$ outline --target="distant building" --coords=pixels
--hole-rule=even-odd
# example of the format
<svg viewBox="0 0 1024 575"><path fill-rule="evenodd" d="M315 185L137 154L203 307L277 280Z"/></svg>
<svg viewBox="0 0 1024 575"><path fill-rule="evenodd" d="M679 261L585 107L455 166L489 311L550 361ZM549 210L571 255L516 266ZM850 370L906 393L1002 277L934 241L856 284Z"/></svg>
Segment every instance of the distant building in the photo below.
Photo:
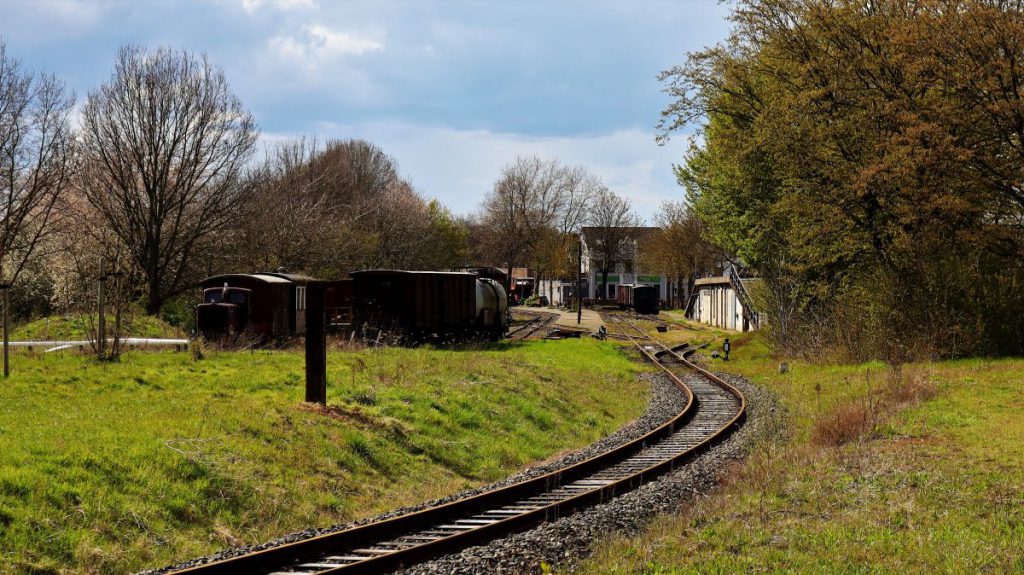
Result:
<svg viewBox="0 0 1024 575"><path fill-rule="evenodd" d="M618 246L617 253L607 279L607 286L602 285L601 263L600 228L584 227L581 232L583 247L584 297L595 299L616 299L617 286L621 284L644 284L656 286L659 301L667 299L668 289L667 281L662 275L639 268L638 262L646 241L659 228L653 227L635 227L622 229L622 244Z"/></svg>

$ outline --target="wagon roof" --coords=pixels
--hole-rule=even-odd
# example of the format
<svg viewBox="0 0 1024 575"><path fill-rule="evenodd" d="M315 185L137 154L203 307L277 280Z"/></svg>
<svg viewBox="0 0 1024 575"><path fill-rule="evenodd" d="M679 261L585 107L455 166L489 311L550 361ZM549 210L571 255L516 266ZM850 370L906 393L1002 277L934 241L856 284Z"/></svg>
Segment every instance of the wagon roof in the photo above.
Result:
<svg viewBox="0 0 1024 575"><path fill-rule="evenodd" d="M270 284L288 284L293 283L291 280L271 275L261 274L245 274L238 273L234 274L224 274L211 276L199 282L200 287L215 282L229 281L233 279L240 279L255 280Z"/></svg>
<svg viewBox="0 0 1024 575"><path fill-rule="evenodd" d="M476 277L478 274L467 272L429 271L411 270L376 269L364 270L350 272L351 276L370 275L403 275L407 274L436 275L464 277Z"/></svg>
<svg viewBox="0 0 1024 575"><path fill-rule="evenodd" d="M265 276L271 276L284 279L296 283L306 283L318 281L316 278L302 274L270 272L262 272L257 274L262 277Z"/></svg>

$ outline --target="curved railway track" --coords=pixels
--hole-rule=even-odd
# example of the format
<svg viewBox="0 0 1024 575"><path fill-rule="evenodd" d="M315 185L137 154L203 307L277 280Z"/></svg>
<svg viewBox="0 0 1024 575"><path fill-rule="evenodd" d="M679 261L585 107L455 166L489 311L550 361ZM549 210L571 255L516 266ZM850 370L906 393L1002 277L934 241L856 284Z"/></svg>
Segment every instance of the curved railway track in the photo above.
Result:
<svg viewBox="0 0 1024 575"><path fill-rule="evenodd" d="M550 521L588 506L600 503L649 482L685 463L723 439L741 424L745 416L745 399L738 390L686 358L695 349L679 347L671 349L651 339L626 318L615 320L645 339L641 345L639 337L625 331L644 357L658 365L688 398L684 409L670 420L641 437L596 456L554 472L438 506L328 534L176 571L180 575L264 574L268 575L380 573L388 572L454 552ZM694 370L704 377L683 379L675 371Z"/></svg>

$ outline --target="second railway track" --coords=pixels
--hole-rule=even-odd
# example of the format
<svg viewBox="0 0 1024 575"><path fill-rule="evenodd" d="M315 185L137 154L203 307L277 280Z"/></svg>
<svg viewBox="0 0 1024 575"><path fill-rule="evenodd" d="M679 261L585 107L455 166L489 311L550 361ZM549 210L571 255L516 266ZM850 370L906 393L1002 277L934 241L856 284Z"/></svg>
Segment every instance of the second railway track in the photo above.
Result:
<svg viewBox="0 0 1024 575"><path fill-rule="evenodd" d="M520 325L510 329L506 336L509 340L524 340L530 338L539 331L551 325L558 318L558 314L542 312L520 312L532 316L531 318Z"/></svg>
<svg viewBox="0 0 1024 575"><path fill-rule="evenodd" d="M269 575L313 575L390 572L527 529L608 500L633 489L683 465L729 435L745 418L745 399L739 390L687 359L693 348L672 349L651 339L627 318L614 319L645 358L659 366L687 398L685 408L667 422L638 438L586 460L540 476L449 503L323 535L175 571L182 575L264 574ZM704 377L686 382L674 372L685 369L695 371Z"/></svg>

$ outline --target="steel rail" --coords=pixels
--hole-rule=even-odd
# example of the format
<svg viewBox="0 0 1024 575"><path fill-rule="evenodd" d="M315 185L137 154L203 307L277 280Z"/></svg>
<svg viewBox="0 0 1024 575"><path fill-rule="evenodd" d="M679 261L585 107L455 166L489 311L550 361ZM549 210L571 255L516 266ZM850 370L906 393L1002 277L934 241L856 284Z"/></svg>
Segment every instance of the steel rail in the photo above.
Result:
<svg viewBox="0 0 1024 575"><path fill-rule="evenodd" d="M557 318L557 314L540 312L519 312L522 313L527 313L535 317L506 334L507 339L514 340L523 340L531 336L538 331L549 324Z"/></svg>
<svg viewBox="0 0 1024 575"><path fill-rule="evenodd" d="M663 350L653 354L634 340L634 344L644 357L659 367L686 396L685 406L675 417L640 437L583 461L543 475L462 499L384 520L363 525L176 571L180 575L213 575L265 573L342 574L387 572L444 555L561 517L585 507L606 501L652 480L691 460L725 437L742 422L746 412L745 398L737 389L686 359L693 349L680 352L660 344ZM696 417L701 399L657 356L666 354L700 373L738 401L738 408L729 412L728 419L714 430L692 429L686 425ZM722 399L711 398L707 400L712 407Z"/></svg>

